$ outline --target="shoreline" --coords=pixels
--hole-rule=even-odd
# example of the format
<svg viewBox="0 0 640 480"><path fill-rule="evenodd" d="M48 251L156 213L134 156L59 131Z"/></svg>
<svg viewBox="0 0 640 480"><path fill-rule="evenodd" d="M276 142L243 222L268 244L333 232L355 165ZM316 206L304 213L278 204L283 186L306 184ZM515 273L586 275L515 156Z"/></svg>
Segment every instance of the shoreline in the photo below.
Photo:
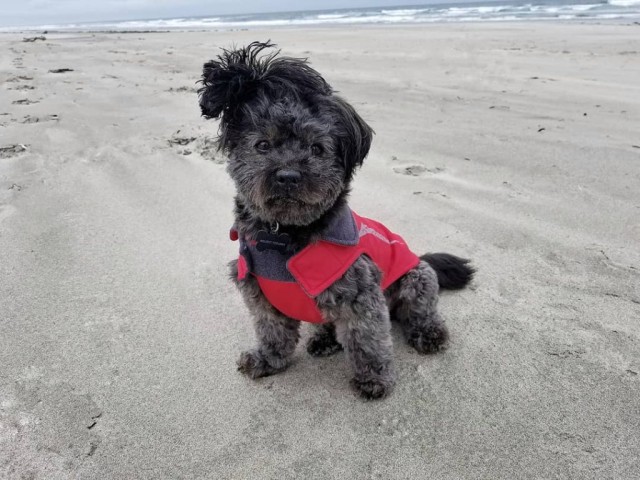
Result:
<svg viewBox="0 0 640 480"><path fill-rule="evenodd" d="M235 25L227 27L221 26L207 28L203 27L186 28L182 27L163 27L142 29L130 28L95 28L75 27L54 29L43 26L0 27L0 34L40 33L44 32L53 34L74 33L103 33L107 34L122 33L200 33L269 30L276 31L285 30L308 30L327 29L331 30L349 28L424 28L429 26L486 25L496 26L501 25L523 24L598 25L622 25L635 26L640 25L640 16L625 18L559 18L485 19L451 20L397 22L378 22L364 23L360 22L295 24L289 25L249 25L243 26Z"/></svg>

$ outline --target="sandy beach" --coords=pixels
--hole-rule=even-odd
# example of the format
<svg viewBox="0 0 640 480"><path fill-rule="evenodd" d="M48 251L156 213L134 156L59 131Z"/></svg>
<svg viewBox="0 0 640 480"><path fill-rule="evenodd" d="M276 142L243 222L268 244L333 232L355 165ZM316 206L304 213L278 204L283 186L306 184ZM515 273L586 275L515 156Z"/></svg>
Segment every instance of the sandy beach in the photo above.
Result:
<svg viewBox="0 0 640 480"><path fill-rule="evenodd" d="M0 479L635 479L640 478L640 33L639 25L532 23L387 26L172 33L59 33L28 43L22 34L0 34L0 434ZM393 329L399 383L392 397L376 403L359 400L348 387L350 372L343 353L327 359L310 358L300 342L292 368L282 374L253 382L236 372L236 356L254 343L252 325L239 294L226 277L226 263L237 255L237 244L230 241L233 187L213 143L218 124L200 118L196 90L202 64L224 47L270 38L288 55L307 58L377 131L371 152L355 181L351 204L359 214L376 218L402 235L416 252L445 251L471 258L479 271L470 290L443 294L440 304L453 338L447 352L421 357L407 346L398 327Z"/></svg>

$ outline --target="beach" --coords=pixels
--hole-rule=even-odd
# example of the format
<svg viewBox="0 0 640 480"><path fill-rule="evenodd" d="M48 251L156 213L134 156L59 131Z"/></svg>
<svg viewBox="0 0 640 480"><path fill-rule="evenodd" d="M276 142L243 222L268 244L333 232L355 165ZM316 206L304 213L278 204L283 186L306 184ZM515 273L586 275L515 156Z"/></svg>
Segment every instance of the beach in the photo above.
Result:
<svg viewBox="0 0 640 480"><path fill-rule="evenodd" d="M22 41L32 34L0 34L0 448L0 478L15 479L344 479L530 479L640 479L640 36L640 26L632 23L497 23L322 27L162 33L47 33L44 40ZM407 345L397 324L393 328L398 385L384 401L362 402L349 388L350 369L343 353L319 360L305 353L306 326L292 366L279 375L252 382L235 370L239 353L255 344L251 319L227 273L227 263L237 256L238 244L229 240L234 189L214 142L218 123L201 118L196 93L203 63L227 47L270 38L286 55L306 58L376 131L371 151L355 179L350 205L361 215L374 218L401 234L415 252L444 251L471 259L478 272L470 289L442 294L439 307L452 335L448 350L435 356L420 356Z"/></svg>

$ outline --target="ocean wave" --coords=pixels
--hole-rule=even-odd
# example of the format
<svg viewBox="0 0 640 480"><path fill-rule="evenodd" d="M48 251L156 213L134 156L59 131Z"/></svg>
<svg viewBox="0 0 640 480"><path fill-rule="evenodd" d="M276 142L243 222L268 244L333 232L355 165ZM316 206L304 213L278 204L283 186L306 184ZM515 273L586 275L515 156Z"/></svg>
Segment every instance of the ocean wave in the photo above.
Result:
<svg viewBox="0 0 640 480"><path fill-rule="evenodd" d="M346 13L332 13L330 14L318 14L317 17L320 20L328 20L344 18L345 17L349 15Z"/></svg>
<svg viewBox="0 0 640 480"><path fill-rule="evenodd" d="M429 9L400 9L388 10L384 9L380 11L383 15L396 16L413 16L425 12L429 11Z"/></svg>
<svg viewBox="0 0 640 480"><path fill-rule="evenodd" d="M466 3L417 6L412 8L373 8L258 14L215 16L107 22L61 25L44 25L28 28L35 30L182 30L208 29L313 26L359 24L410 24L448 22L481 22L542 20L599 19L625 19L640 18L640 0L589 0L578 3L569 3L564 0L558 0L554 3L542 2L538 0L515 0L511 3L496 4ZM4 27L0 31L26 29L23 27Z"/></svg>
<svg viewBox="0 0 640 480"><path fill-rule="evenodd" d="M640 6L640 0L610 0L607 2L611 5L625 7Z"/></svg>

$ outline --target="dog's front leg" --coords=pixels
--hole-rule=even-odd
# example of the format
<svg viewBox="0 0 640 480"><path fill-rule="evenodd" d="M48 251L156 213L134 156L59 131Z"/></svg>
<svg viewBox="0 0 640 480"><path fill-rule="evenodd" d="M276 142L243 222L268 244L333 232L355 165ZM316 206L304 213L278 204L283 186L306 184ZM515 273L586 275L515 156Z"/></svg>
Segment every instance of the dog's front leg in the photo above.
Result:
<svg viewBox="0 0 640 480"><path fill-rule="evenodd" d="M380 272L371 259L362 255L347 271L342 278L317 297L318 306L327 320L335 324L337 339L345 349L354 371L354 375L351 384L361 396L371 399L384 397L390 393L395 383L395 374L393 366L393 349L390 328L389 312L380 285Z"/></svg>
<svg viewBox="0 0 640 480"><path fill-rule="evenodd" d="M242 281L237 280L236 261L230 264L232 278L242 293L243 298L253 317L255 330L258 344L254 349L243 352L237 362L239 371L254 379L274 374L286 369L289 365L299 338L299 328L300 322L285 316L272 307L262 292L255 278L249 275Z"/></svg>
<svg viewBox="0 0 640 480"><path fill-rule="evenodd" d="M254 317L254 323L258 344L254 349L243 352L237 362L238 370L254 379L274 374L286 369L289 365L299 337L299 322L281 315L274 315L264 312Z"/></svg>

